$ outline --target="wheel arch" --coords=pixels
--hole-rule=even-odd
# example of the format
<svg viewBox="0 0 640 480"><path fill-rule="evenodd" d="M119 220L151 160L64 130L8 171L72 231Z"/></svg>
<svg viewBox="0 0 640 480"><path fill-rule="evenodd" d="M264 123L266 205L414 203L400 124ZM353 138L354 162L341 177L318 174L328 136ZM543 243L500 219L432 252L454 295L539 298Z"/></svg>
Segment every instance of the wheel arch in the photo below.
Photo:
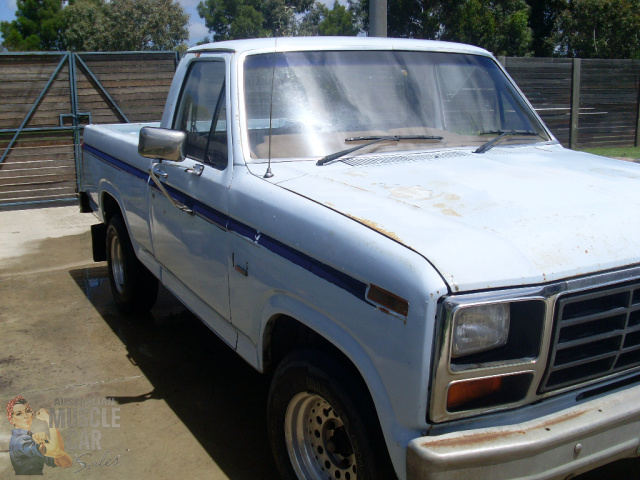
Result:
<svg viewBox="0 0 640 480"><path fill-rule="evenodd" d="M397 463L398 455L392 453L397 443L394 432L397 426L396 417L393 413L392 405L382 379L371 358L353 336L339 326L335 321L325 317L319 312L313 311L312 315L301 313L275 313L269 317L263 330L261 356L262 371L272 373L286 356L296 351L306 349L317 349L338 360L348 371L351 378L360 383L361 389L368 395L366 400L376 414L378 425L389 454L395 466L402 468ZM318 322L318 318L322 318L330 327L323 329L323 322ZM337 342L329 340L329 338L341 340Z"/></svg>
<svg viewBox="0 0 640 480"><path fill-rule="evenodd" d="M101 194L101 210L103 222L107 225L111 219L114 215L118 214L122 217L126 225L126 219L124 216L123 209L113 192L105 190L103 190Z"/></svg>
<svg viewBox="0 0 640 480"><path fill-rule="evenodd" d="M390 412L391 405L386 396L386 391L379 392L378 403L374 399L373 393L364 376L351 358L330 341L307 325L295 318L285 314L275 314L269 321L265 330L266 337L263 350L265 371L270 373L275 371L280 363L285 359L296 355L316 351L329 357L339 365L346 377L354 381L357 386L353 389L363 394L351 399L353 403L361 404L363 410L373 412L370 423L372 435L379 439L379 445L384 449L379 451L379 455L386 455L386 459L380 458L380 465L385 465L383 470L400 468L395 472L401 472L404 467L396 462L397 456L392 453L397 443L393 436L393 425L392 416L383 412ZM388 478L392 478L390 471Z"/></svg>

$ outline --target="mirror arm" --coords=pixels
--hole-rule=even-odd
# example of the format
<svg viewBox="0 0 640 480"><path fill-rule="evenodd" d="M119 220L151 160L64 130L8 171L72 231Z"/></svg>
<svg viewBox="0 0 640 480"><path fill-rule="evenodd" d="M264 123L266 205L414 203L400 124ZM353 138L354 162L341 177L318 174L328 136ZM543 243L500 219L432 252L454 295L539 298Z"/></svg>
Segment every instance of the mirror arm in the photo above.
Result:
<svg viewBox="0 0 640 480"><path fill-rule="evenodd" d="M169 193L156 176L156 172L154 170L155 167L160 164L159 162L152 165L149 171L150 177L154 183L159 189L164 196L173 204L173 206L180 210L192 215L194 214L193 210L189 208L185 205L174 200Z"/></svg>

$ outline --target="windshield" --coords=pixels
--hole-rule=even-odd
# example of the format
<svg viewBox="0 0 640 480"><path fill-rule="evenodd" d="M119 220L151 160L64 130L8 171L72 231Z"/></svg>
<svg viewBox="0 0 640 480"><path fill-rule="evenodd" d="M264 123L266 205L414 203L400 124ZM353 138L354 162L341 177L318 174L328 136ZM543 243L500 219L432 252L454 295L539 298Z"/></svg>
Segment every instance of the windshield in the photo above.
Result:
<svg viewBox="0 0 640 480"><path fill-rule="evenodd" d="M251 55L244 62L244 81L247 135L252 159L317 159L355 145L344 140L356 137L389 136L432 136L443 137L438 141L408 140L399 142L383 141L357 151L354 155L402 150L422 150L469 146L478 147L505 130L517 133L505 138L500 144L510 145L550 140L542 126L492 59L482 56L436 52L378 51L314 51Z"/></svg>

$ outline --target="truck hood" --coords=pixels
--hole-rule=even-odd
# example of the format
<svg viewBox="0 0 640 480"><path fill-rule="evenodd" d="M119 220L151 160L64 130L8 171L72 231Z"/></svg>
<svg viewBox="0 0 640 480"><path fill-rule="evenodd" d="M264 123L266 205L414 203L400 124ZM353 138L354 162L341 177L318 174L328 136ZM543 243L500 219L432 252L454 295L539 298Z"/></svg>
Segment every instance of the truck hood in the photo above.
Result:
<svg viewBox="0 0 640 480"><path fill-rule="evenodd" d="M340 161L326 166L278 164L279 185L337 211L421 254L437 269L453 291L463 291L542 283L614 268L640 263L640 165L567 150L557 145L495 148L484 154L462 151L384 156L354 157L353 167Z"/></svg>

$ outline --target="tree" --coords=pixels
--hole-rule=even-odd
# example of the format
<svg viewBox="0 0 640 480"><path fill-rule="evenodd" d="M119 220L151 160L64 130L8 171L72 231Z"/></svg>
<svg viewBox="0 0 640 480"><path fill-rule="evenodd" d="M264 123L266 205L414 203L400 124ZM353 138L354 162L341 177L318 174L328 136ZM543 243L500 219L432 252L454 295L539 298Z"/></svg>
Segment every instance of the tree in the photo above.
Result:
<svg viewBox="0 0 640 480"><path fill-rule="evenodd" d="M557 55L557 42L559 18L566 7L569 0L526 0L529 7L529 26L531 29L533 37L532 44L533 55L537 57L547 57Z"/></svg>
<svg viewBox="0 0 640 480"><path fill-rule="evenodd" d="M331 10L314 0L202 0L198 6L199 16L205 20L205 24L212 34L214 41L257 37L305 35L354 35L358 33L358 29L354 27L351 13L336 1Z"/></svg>
<svg viewBox="0 0 640 480"><path fill-rule="evenodd" d="M111 50L120 51L145 50L173 50L188 39L188 26L189 17L180 4L171 0L111 0L107 5L106 15L110 31L109 46Z"/></svg>
<svg viewBox="0 0 640 480"><path fill-rule="evenodd" d="M640 0L574 0L560 16L560 27L558 37L558 42L561 54L570 57L593 58L640 58Z"/></svg>
<svg viewBox="0 0 640 480"><path fill-rule="evenodd" d="M70 4L63 12L64 27L63 28L63 36L66 49L78 51L100 51L105 50L104 46L108 43L108 31L104 0L79 0Z"/></svg>
<svg viewBox="0 0 640 480"><path fill-rule="evenodd" d="M442 2L438 0L388 0L388 34L392 36L404 38L438 39L441 33ZM361 8L362 10L366 5L366 11L368 16L368 0Z"/></svg>
<svg viewBox="0 0 640 480"><path fill-rule="evenodd" d="M347 0L349 13L351 13L355 28L357 29L359 33L365 33L369 31L369 0ZM391 12L388 13L388 23L390 20Z"/></svg>
<svg viewBox="0 0 640 480"><path fill-rule="evenodd" d="M237 38L263 37L268 35L268 31L263 26L265 19L263 15L260 11L260 0L204 0L199 3L197 8L199 16L205 20L205 24L212 34L214 41L218 41Z"/></svg>
<svg viewBox="0 0 640 480"><path fill-rule="evenodd" d="M318 26L319 35L332 36L354 36L359 33L351 14L345 6L339 4L338 0L334 0L333 8L330 10L323 6L324 8L324 15Z"/></svg>
<svg viewBox="0 0 640 480"><path fill-rule="evenodd" d="M3 38L3 47L10 51L26 51L59 50L62 45L62 38L60 32L62 25L62 0L17 0L16 20L10 22L4 21L0 23L0 32Z"/></svg>
<svg viewBox="0 0 640 480"><path fill-rule="evenodd" d="M111 0L107 3L103 0L76 0L63 10L64 26L63 35L66 48L79 51L130 51L153 50L173 50L179 48L188 38L188 30L187 26L189 18L180 4L171 0Z"/></svg>
<svg viewBox="0 0 640 480"><path fill-rule="evenodd" d="M443 15L439 18L442 22L442 32L439 36L440 39L472 44L482 47L497 55L525 56L531 54L532 32L528 25L529 15L529 8L524 0L467 0L453 3L442 2Z"/></svg>
<svg viewBox="0 0 640 480"><path fill-rule="evenodd" d="M527 55L531 54L532 32L528 24L529 18L529 8L525 0L464 0L453 2L446 0L388 0L388 32L390 36L454 41L473 44L487 49L498 55ZM368 28L368 8L369 0L349 0L349 7L356 15L365 32Z"/></svg>

